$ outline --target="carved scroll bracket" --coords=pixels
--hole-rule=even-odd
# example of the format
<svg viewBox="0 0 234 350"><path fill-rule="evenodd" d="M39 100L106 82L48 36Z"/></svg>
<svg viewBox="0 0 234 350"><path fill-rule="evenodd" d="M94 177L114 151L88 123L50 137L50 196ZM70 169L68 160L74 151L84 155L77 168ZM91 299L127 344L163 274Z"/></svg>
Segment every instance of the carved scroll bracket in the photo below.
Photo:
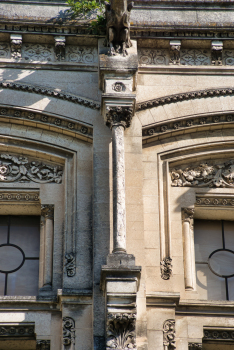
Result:
<svg viewBox="0 0 234 350"><path fill-rule="evenodd" d="M172 350L176 349L175 340L175 320L171 319L167 320L166 320L163 325L163 341L164 349L167 350Z"/></svg>
<svg viewBox="0 0 234 350"><path fill-rule="evenodd" d="M66 40L65 36L55 36L54 41L55 39L55 53L56 59L57 61L61 61L65 60L65 50Z"/></svg>
<svg viewBox="0 0 234 350"><path fill-rule="evenodd" d="M161 278L165 280L169 280L172 275L172 259L169 257L165 257L160 263L161 274Z"/></svg>
<svg viewBox="0 0 234 350"><path fill-rule="evenodd" d="M73 318L69 317L63 317L63 341L64 349L72 349L72 345L76 344L75 343L75 322Z"/></svg>
<svg viewBox="0 0 234 350"><path fill-rule="evenodd" d="M180 55L181 41L179 40L171 40L170 43L170 63L168 64L175 65L179 65L180 63Z"/></svg>
<svg viewBox="0 0 234 350"><path fill-rule="evenodd" d="M222 60L223 46L223 42L221 41L215 40L211 42L211 52L212 56L211 59L212 65L222 65Z"/></svg>
<svg viewBox="0 0 234 350"><path fill-rule="evenodd" d="M20 34L12 34L10 35L11 49L11 57L15 59L20 58L21 58L22 40L22 35Z"/></svg>
<svg viewBox="0 0 234 350"><path fill-rule="evenodd" d="M66 261L65 266L65 267L67 274L68 277L72 277L75 276L76 272L76 262L75 255L72 251L71 253L67 253L65 256Z"/></svg>

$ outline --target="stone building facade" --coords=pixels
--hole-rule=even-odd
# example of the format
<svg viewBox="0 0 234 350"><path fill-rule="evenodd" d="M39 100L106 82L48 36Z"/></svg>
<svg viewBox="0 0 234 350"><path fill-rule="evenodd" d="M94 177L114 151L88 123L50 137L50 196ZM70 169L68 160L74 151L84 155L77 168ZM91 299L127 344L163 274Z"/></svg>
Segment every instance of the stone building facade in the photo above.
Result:
<svg viewBox="0 0 234 350"><path fill-rule="evenodd" d="M64 0L1 0L0 8L0 350L131 350L230 350L234 348L234 107L234 0L136 0L132 9L128 7L131 47L116 50L106 46L105 33L92 31L86 21L71 19ZM129 35L129 26L124 33Z"/></svg>

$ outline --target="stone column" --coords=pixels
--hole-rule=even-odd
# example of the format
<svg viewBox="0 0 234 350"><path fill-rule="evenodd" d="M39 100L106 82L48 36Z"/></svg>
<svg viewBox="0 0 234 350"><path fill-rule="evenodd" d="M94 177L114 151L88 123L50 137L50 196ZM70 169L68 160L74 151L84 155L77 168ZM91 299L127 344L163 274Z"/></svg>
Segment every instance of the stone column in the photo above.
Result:
<svg viewBox="0 0 234 350"><path fill-rule="evenodd" d="M185 285L185 289L190 290L194 290L194 274L195 270L194 263L194 252L193 229L192 231L193 221L194 209L190 208L184 208L182 212L183 227L184 245L184 263Z"/></svg>
<svg viewBox="0 0 234 350"><path fill-rule="evenodd" d="M42 205L41 211L41 215L44 216L45 220L44 234L45 238L45 253L44 257L45 261L44 268L44 273L43 275L44 279L43 284L43 288L50 289L52 288L52 282L53 252L53 246L54 216L54 206L52 205Z"/></svg>
<svg viewBox="0 0 234 350"><path fill-rule="evenodd" d="M130 107L118 106L120 107L108 107L108 112L106 116L107 120L107 124L112 130L112 147L113 169L113 253L126 253L126 216L125 193L125 166L124 135L124 131L126 127L130 126L132 115L132 108Z"/></svg>

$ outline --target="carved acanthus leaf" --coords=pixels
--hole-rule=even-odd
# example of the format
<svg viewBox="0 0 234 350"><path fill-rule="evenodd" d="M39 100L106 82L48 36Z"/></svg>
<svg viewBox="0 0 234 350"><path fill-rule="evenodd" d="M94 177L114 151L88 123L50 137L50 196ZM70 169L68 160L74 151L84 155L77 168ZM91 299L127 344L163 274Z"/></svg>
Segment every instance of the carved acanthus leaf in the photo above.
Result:
<svg viewBox="0 0 234 350"><path fill-rule="evenodd" d="M0 182L17 182L15 181L24 182L28 182L32 181L38 183L47 183L51 182L60 183L62 182L63 168L60 166L54 166L43 163L39 161L33 161L29 162L28 158L23 156L18 156L6 154L0 154Z"/></svg>
<svg viewBox="0 0 234 350"><path fill-rule="evenodd" d="M169 280L172 275L172 263L171 265L172 259L169 257L165 257L160 263L161 274L161 278L165 280Z"/></svg>
<svg viewBox="0 0 234 350"><path fill-rule="evenodd" d="M107 323L106 336L107 334L106 343L106 350L116 349L120 350L135 349L136 347L136 331L135 327L136 321L136 313L108 313L107 318Z"/></svg>
<svg viewBox="0 0 234 350"><path fill-rule="evenodd" d="M171 350L176 348L175 341L175 320L171 319L167 320L166 320L163 325L163 344L166 350Z"/></svg>
<svg viewBox="0 0 234 350"><path fill-rule="evenodd" d="M117 107L107 107L106 121L107 127L108 125L111 129L114 125L118 125L121 124L125 128L130 126L133 114L133 109L132 107L124 106L119 106Z"/></svg>
<svg viewBox="0 0 234 350"><path fill-rule="evenodd" d="M65 256L66 261L65 266L68 278L69 277L73 277L76 273L76 265L75 254L73 253L67 253Z"/></svg>
<svg viewBox="0 0 234 350"><path fill-rule="evenodd" d="M63 320L63 344L68 347L66 348L71 348L71 345L74 344L75 344L75 322L73 318L69 317L64 317Z"/></svg>
<svg viewBox="0 0 234 350"><path fill-rule="evenodd" d="M197 167L188 167L183 170L181 169L172 169L171 174L172 186L185 187L189 186L194 187L234 187L234 160L230 160L222 164L214 164L214 165L206 163L202 163Z"/></svg>

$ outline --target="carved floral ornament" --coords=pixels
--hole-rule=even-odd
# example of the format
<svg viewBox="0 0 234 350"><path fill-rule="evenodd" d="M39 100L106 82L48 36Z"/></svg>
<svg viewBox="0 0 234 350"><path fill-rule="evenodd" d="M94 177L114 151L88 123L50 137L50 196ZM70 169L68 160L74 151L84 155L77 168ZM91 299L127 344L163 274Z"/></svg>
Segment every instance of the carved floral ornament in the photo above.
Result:
<svg viewBox="0 0 234 350"><path fill-rule="evenodd" d="M65 348L70 349L72 344L75 344L75 321L70 317L63 317L63 343L65 347Z"/></svg>
<svg viewBox="0 0 234 350"><path fill-rule="evenodd" d="M136 313L108 313L107 317L106 342L106 350L117 349L119 350L136 349Z"/></svg>
<svg viewBox="0 0 234 350"><path fill-rule="evenodd" d="M169 280L172 275L172 259L169 257L167 257L163 259L160 263L161 274L161 278L165 280Z"/></svg>
<svg viewBox="0 0 234 350"><path fill-rule="evenodd" d="M163 341L164 349L167 350L172 350L176 349L175 340L175 320L171 319L167 320L166 320L163 325Z"/></svg>
<svg viewBox="0 0 234 350"><path fill-rule="evenodd" d="M111 107L107 107L106 120L106 125L111 128L115 125L121 125L125 128L130 126L133 115L133 108L128 106L115 106Z"/></svg>
<svg viewBox="0 0 234 350"><path fill-rule="evenodd" d="M196 167L192 166L186 167L185 169L177 168L170 170L172 186L179 187L225 187L234 187L234 160L229 160L224 163L215 164L211 164L211 162L203 163Z"/></svg>
<svg viewBox="0 0 234 350"><path fill-rule="evenodd" d="M30 181L38 183L47 183L51 182L60 183L62 182L63 168L62 166L54 165L49 165L39 161L29 161L27 157L22 156L18 156L6 154L0 154L0 182L30 182Z"/></svg>

